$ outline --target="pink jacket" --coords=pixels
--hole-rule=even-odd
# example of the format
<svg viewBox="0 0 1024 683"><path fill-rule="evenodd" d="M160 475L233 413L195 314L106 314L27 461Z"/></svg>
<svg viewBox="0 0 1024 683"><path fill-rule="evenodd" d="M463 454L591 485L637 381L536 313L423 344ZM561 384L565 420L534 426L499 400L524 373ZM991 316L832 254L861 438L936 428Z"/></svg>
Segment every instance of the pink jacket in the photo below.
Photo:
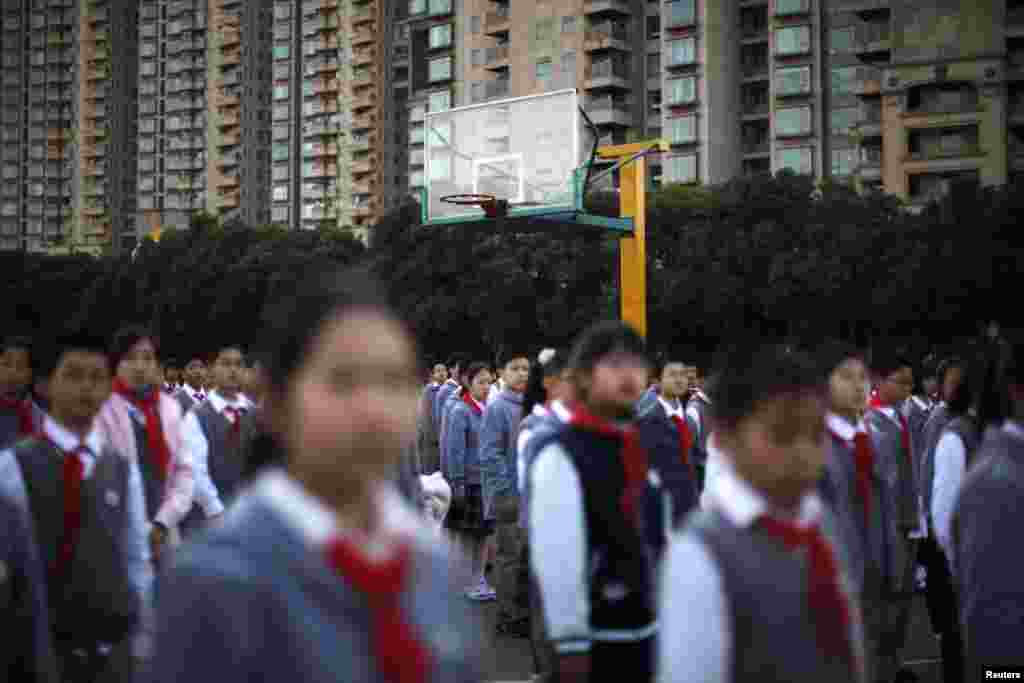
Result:
<svg viewBox="0 0 1024 683"><path fill-rule="evenodd" d="M161 391L159 395L159 411L164 435L171 455L170 474L165 489L164 498L154 519L173 530L189 512L193 504L194 478L192 464L187 455L187 450L182 447L181 434L183 419L181 408L177 401ZM114 394L105 403L96 421L101 437L123 456L135 460L138 455L132 423L131 404L120 395Z"/></svg>

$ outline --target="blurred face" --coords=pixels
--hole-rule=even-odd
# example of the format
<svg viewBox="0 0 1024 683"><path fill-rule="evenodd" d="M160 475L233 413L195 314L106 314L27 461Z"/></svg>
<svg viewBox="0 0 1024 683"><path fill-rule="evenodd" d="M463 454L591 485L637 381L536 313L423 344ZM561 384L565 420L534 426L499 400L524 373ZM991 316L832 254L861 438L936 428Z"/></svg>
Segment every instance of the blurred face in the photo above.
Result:
<svg viewBox="0 0 1024 683"><path fill-rule="evenodd" d="M50 412L56 420L65 426L80 432L88 431L95 417L111 392L111 374L107 357L103 354L89 351L69 351L64 353L58 365L49 378L47 385Z"/></svg>
<svg viewBox="0 0 1024 683"><path fill-rule="evenodd" d="M571 376L568 370L563 370L559 375L547 376L543 379L543 384L549 401L559 401L566 402L572 400L571 385Z"/></svg>
<svg viewBox="0 0 1024 683"><path fill-rule="evenodd" d="M431 381L439 384L444 382L448 377L447 367L443 364L438 364L434 366L431 376Z"/></svg>
<svg viewBox="0 0 1024 683"><path fill-rule="evenodd" d="M879 398L883 404L889 405L903 402L910 396L913 388L913 374L912 369L908 367L904 367L883 378L878 387Z"/></svg>
<svg viewBox="0 0 1024 683"><path fill-rule="evenodd" d="M164 381L169 384L174 385L180 384L181 380L181 371L177 368L167 367L164 372Z"/></svg>
<svg viewBox="0 0 1024 683"><path fill-rule="evenodd" d="M698 371L696 366L689 366L686 368L686 372L690 388L697 388Z"/></svg>
<svg viewBox="0 0 1024 683"><path fill-rule="evenodd" d="M482 402L486 399L493 380L492 376L489 370L483 370L473 377L469 386L471 397L478 402Z"/></svg>
<svg viewBox="0 0 1024 683"><path fill-rule="evenodd" d="M748 481L780 507L790 509L795 507L803 495L817 486L824 464L824 404L819 398L812 396L778 397L764 402L734 428L721 428L718 433L718 441L730 455L738 472Z"/></svg>
<svg viewBox="0 0 1024 683"><path fill-rule="evenodd" d="M247 375L247 371L241 351L235 348L227 348L220 352L211 368L210 374L213 384L217 387L217 391L227 397L231 397L240 392Z"/></svg>
<svg viewBox="0 0 1024 683"><path fill-rule="evenodd" d="M349 311L342 317L327 322L292 380L282 413L283 440L288 446L294 469L326 498L337 501L341 490L351 494L353 486L359 487L391 478L403 448L415 433L417 402L415 355L411 339L394 319L374 311Z"/></svg>
<svg viewBox="0 0 1024 683"><path fill-rule="evenodd" d="M140 389L152 385L155 379L159 377L159 367L155 347L149 339L142 339L129 349L117 365L116 376L133 389Z"/></svg>
<svg viewBox="0 0 1024 683"><path fill-rule="evenodd" d="M835 413L855 420L862 410L867 400L866 386L867 372L865 365L859 358L848 358L831 373L829 380L829 395L832 408Z"/></svg>
<svg viewBox="0 0 1024 683"><path fill-rule="evenodd" d="M942 386L942 399L948 402L953 398L963 379L962 368L954 366L946 370Z"/></svg>
<svg viewBox="0 0 1024 683"><path fill-rule="evenodd" d="M528 359L524 357L511 359L504 367L502 372L498 374L505 381L505 386L515 392L522 393L526 388L529 377L530 367L530 363Z"/></svg>
<svg viewBox="0 0 1024 683"><path fill-rule="evenodd" d="M0 354L0 395L11 397L18 397L23 395L28 389L32 381L32 372L29 353L28 349L8 348Z"/></svg>
<svg viewBox="0 0 1024 683"><path fill-rule="evenodd" d="M686 367L680 363L667 363L663 369L659 383L661 395L670 400L674 400L680 398L685 395L689 388L689 377Z"/></svg>
<svg viewBox="0 0 1024 683"><path fill-rule="evenodd" d="M202 360L194 359L186 365L183 375L184 381L192 387L196 389L202 388L206 379L207 369L205 364Z"/></svg>
<svg viewBox="0 0 1024 683"><path fill-rule="evenodd" d="M645 359L638 355L630 353L618 352L603 356L595 365L590 375L581 377L580 386L581 394L589 409L599 415L612 419L627 419L632 417L635 405L647 387L649 370Z"/></svg>

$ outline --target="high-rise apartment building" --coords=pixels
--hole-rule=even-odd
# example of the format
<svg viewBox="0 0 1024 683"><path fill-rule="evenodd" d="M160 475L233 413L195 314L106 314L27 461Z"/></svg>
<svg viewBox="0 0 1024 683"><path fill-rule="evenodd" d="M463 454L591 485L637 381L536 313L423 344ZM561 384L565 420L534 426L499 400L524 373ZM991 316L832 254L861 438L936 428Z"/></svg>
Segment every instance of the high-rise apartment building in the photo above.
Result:
<svg viewBox="0 0 1024 683"><path fill-rule="evenodd" d="M0 248L36 251L78 249L97 251L106 246L120 247L123 233L133 232L135 184L132 169L134 162L135 78L133 61L136 44L135 3L122 0L27 0L2 3L2 86L0 90L0 179Z"/></svg>

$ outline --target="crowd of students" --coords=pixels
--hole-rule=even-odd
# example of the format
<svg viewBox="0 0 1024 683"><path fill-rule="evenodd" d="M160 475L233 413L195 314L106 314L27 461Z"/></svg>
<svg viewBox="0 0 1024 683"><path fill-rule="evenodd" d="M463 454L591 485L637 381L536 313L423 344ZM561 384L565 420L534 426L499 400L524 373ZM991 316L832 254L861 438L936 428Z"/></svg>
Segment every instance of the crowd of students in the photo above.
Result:
<svg viewBox="0 0 1024 683"><path fill-rule="evenodd" d="M868 355L836 341L806 349L750 344L723 352L708 375L672 352L651 360L641 337L621 322L596 322L567 349L506 352L496 366L457 353L419 385L415 341L387 304L382 287L363 271L308 273L268 301L252 346L228 340L178 369L161 361L160 341L146 329L127 326L108 339L78 330L41 339L5 337L0 354L0 679L13 682L176 681L482 681L482 635L473 603L497 600L497 636L530 638L538 677L549 681L867 681L881 683L913 679L904 656L912 598L924 575L932 627L941 639L944 681L977 680L980 669L1024 664L1024 589L1013 541L1024 511L1024 346L990 342L981 352L923 367L879 347Z"/></svg>

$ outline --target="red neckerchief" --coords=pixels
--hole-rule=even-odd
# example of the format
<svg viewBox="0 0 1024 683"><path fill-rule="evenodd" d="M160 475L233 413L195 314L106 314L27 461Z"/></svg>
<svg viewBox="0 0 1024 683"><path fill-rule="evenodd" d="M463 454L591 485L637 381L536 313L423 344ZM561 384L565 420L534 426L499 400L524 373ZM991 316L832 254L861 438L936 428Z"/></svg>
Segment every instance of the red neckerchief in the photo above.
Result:
<svg viewBox="0 0 1024 683"><path fill-rule="evenodd" d="M847 440L840 436L830 429L830 432L835 440L843 444L852 443L856 475L856 487L858 496L861 500L863 505L866 528L870 526L870 516L872 477L874 465L874 452L869 436L861 430L856 430L853 440Z"/></svg>
<svg viewBox="0 0 1024 683"><path fill-rule="evenodd" d="M479 403L472 397L469 391L463 391L460 399L478 416L482 415L483 409Z"/></svg>
<svg viewBox="0 0 1024 683"><path fill-rule="evenodd" d="M222 412L231 425L231 431L230 438L233 445L238 445L240 438L241 417L247 413L246 409L241 407L225 406Z"/></svg>
<svg viewBox="0 0 1024 683"><path fill-rule="evenodd" d="M35 423L31 403L26 399L11 399L4 397L0 397L0 409L6 410L16 413L18 418L18 436L27 436L33 434L35 430Z"/></svg>
<svg viewBox="0 0 1024 683"><path fill-rule="evenodd" d="M685 419L678 415L672 415L671 418L677 429L679 438L680 450L680 456L683 463L689 470L695 486L698 481L695 465L691 460L689 456L693 443L693 438Z"/></svg>
<svg viewBox="0 0 1024 683"><path fill-rule="evenodd" d="M331 566L366 599L373 614L372 647L377 666L389 683L426 683L433 663L433 655L405 617L400 605L401 595L411 572L411 550L408 544L401 545L394 557L385 562L372 562L353 541L339 537L331 541L327 548L328 560Z"/></svg>
<svg viewBox="0 0 1024 683"><path fill-rule="evenodd" d="M50 569L51 577L57 580L64 578L73 559L80 534L82 517L82 487L85 469L85 463L80 454L84 452L88 455L92 453L83 443L72 451L65 451L44 433L34 435L64 455L62 467L63 528L56 557Z"/></svg>
<svg viewBox="0 0 1024 683"><path fill-rule="evenodd" d="M147 452L155 462L163 479L168 477L171 460L171 454L164 436L163 428L158 409L160 392L155 390L150 392L147 398L141 399L136 392L119 378L115 377L112 390L133 405L144 415L145 423Z"/></svg>
<svg viewBox="0 0 1024 683"><path fill-rule="evenodd" d="M621 445L620 456L624 477L624 487L620 502L621 508L626 517L636 525L639 521L639 511L637 502L646 480L648 468L647 455L640 443L638 431L633 425L621 429L603 418L593 415L579 402L571 407L569 426L619 440Z"/></svg>
<svg viewBox="0 0 1024 683"><path fill-rule="evenodd" d="M819 646L831 656L843 658L852 668L856 667L849 631L851 616L848 601L840 590L837 564L831 548L816 526L802 528L791 522L764 515L757 521L767 533L780 541L789 549L806 548L809 580L808 595L810 610L815 624Z"/></svg>
<svg viewBox="0 0 1024 683"><path fill-rule="evenodd" d="M876 396L871 403L872 408L881 411L881 408L889 407L893 410L898 420L901 429L901 433L900 437L901 445L906 457L913 467L909 427L906 419L900 411L895 405L883 403Z"/></svg>

